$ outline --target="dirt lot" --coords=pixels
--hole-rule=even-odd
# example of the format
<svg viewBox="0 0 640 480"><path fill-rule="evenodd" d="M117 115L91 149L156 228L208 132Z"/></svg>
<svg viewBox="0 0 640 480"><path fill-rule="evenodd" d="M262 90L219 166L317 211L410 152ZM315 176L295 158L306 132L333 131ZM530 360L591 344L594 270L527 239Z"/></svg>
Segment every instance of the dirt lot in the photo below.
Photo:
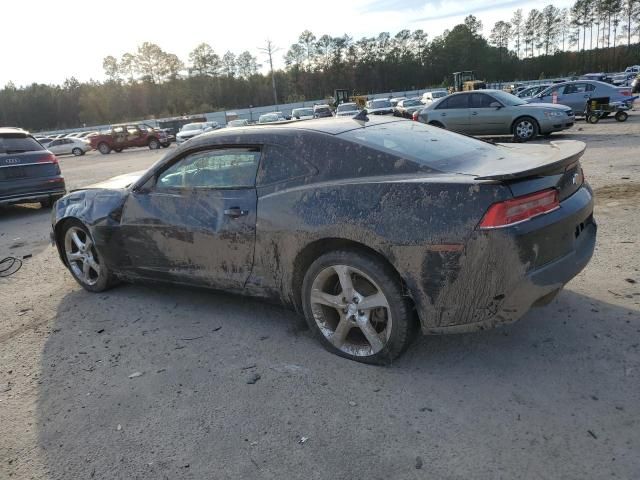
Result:
<svg viewBox="0 0 640 480"><path fill-rule="evenodd" d="M296 479L348 478L353 479L570 479L640 479L640 114L635 112L625 124L607 120L593 126L579 122L570 134L554 137L584 140L589 147L583 161L586 176L597 192L598 245L592 262L549 306L532 311L518 323L497 330L456 336L420 338L394 366L387 368L360 365L326 353L292 313L273 306L228 295L164 287L125 285L98 296L84 292L72 279L48 244L49 213L37 207L17 206L0 210L0 256L33 254L18 273L0 281L0 478L71 479L89 478ZM71 188L148 167L164 153L141 150L103 156L96 153L60 161ZM246 382L256 373L262 377L253 385Z"/></svg>

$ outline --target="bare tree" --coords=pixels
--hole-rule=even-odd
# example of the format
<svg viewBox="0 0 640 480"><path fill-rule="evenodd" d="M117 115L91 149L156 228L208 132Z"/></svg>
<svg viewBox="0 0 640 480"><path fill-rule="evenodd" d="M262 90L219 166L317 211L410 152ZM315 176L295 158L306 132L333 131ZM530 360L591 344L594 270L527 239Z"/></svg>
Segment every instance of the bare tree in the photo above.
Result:
<svg viewBox="0 0 640 480"><path fill-rule="evenodd" d="M272 41L268 39L266 43L266 47L263 48L259 48L259 50L268 55L269 60L271 77L272 81L272 87L274 100L274 104L277 105L278 103L277 98L277 94L276 85L273 67L273 54L281 49L274 45Z"/></svg>
<svg viewBox="0 0 640 480"><path fill-rule="evenodd" d="M512 27L511 32L512 36L515 41L516 54L518 58L520 58L521 38L523 31L523 18L522 9L517 9L514 13L510 23Z"/></svg>

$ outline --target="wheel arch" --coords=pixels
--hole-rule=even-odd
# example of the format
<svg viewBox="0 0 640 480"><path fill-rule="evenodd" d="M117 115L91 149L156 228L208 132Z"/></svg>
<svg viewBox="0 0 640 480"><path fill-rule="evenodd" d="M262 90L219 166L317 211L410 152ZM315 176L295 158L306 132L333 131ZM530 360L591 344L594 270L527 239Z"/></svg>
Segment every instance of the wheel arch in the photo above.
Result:
<svg viewBox="0 0 640 480"><path fill-rule="evenodd" d="M64 254L63 247L64 240L63 235L66 225L72 223L80 223L86 227L86 225L80 218L73 216L68 216L58 220L53 227L53 234L57 250L61 260L65 266L69 266L66 259L66 255Z"/></svg>
<svg viewBox="0 0 640 480"><path fill-rule="evenodd" d="M539 121L533 116L529 114L524 114L517 117L513 120L511 124L510 131L512 133L514 133L514 129L516 124L521 120L526 118L534 121L538 131L538 135L542 133Z"/></svg>
<svg viewBox="0 0 640 480"><path fill-rule="evenodd" d="M291 291L293 295L294 306L298 312L302 312L302 286L305 274L313 262L322 255L328 252L338 250L351 250L365 253L377 259L389 268L394 274L400 283L403 290L413 303L409 290L403 278L391 261L385 255L373 248L357 241L336 237L329 237L316 240L306 245L296 256L293 263L293 273L291 279Z"/></svg>

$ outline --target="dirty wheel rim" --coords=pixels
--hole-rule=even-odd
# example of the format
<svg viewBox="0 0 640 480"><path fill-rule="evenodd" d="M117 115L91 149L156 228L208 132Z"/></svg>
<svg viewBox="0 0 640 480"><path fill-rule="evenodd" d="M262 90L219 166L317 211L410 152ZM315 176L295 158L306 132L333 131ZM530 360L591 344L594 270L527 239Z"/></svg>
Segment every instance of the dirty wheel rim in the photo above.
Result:
<svg viewBox="0 0 640 480"><path fill-rule="evenodd" d="M527 120L525 120L518 123L516 127L516 133L518 137L524 139L529 138L533 135L534 127L532 123Z"/></svg>
<svg viewBox="0 0 640 480"><path fill-rule="evenodd" d="M392 329L392 318L389 303L382 290L374 280L363 272L353 267L345 265L333 265L322 270L313 281L310 296L311 309L315 322L326 339L336 348L347 354L362 357L374 355L383 350L389 340Z"/></svg>
<svg viewBox="0 0 640 480"><path fill-rule="evenodd" d="M82 150L79 148L74 148L72 152L74 156L78 156L82 155Z"/></svg>
<svg viewBox="0 0 640 480"><path fill-rule="evenodd" d="M65 252L68 263L72 271L77 278L87 285L95 285L99 279L100 273L100 264L91 238L83 229L76 227L70 227L65 234Z"/></svg>

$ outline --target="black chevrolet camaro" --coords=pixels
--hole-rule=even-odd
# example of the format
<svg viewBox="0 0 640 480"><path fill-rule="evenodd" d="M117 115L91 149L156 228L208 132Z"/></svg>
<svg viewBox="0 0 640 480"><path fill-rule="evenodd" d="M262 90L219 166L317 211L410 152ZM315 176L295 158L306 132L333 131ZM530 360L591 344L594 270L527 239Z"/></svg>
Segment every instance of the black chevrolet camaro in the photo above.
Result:
<svg viewBox="0 0 640 480"><path fill-rule="evenodd" d="M326 348L345 357L369 363L388 363L403 352L419 330L428 335L478 330L517 320L531 307L548 303L590 260L595 245L596 227L593 217L593 196L579 162L585 145L576 141L553 142L549 145L493 145L416 122L386 118L357 119L340 118L214 131L194 138L139 175L127 175L68 194L54 205L52 234L63 262L83 288L96 293L122 281L159 281L205 287L275 300L299 311Z"/></svg>

